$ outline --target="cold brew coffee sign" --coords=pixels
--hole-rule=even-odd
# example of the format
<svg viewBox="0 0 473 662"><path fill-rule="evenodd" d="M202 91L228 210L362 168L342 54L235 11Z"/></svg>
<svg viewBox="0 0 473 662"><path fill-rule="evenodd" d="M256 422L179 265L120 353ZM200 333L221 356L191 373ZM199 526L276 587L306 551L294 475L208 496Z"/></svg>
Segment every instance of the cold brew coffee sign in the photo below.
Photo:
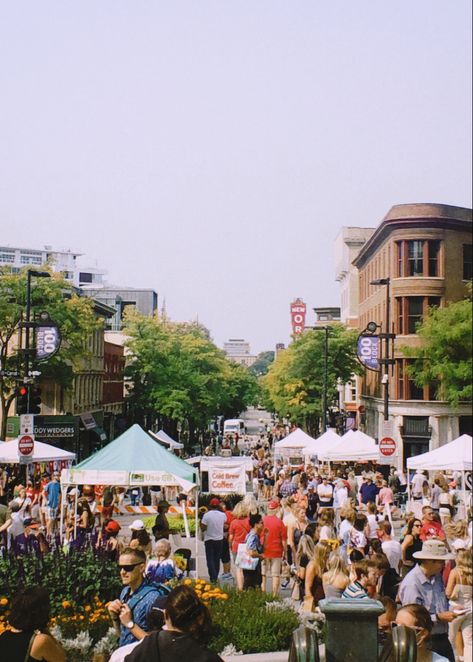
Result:
<svg viewBox="0 0 473 662"><path fill-rule="evenodd" d="M36 360L39 361L44 361L50 358L56 354L60 348L61 340L59 329L55 324L51 324L45 325L41 324L36 327L35 332Z"/></svg>

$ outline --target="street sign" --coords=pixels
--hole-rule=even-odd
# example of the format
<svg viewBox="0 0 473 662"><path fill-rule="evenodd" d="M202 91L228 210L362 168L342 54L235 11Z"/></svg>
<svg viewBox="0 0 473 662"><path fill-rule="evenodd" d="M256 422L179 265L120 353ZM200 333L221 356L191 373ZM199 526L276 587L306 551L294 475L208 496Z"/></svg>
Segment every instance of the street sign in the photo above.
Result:
<svg viewBox="0 0 473 662"><path fill-rule="evenodd" d="M381 454L388 457L393 455L396 451L396 442L391 437L385 437L379 441L379 449Z"/></svg>
<svg viewBox="0 0 473 662"><path fill-rule="evenodd" d="M20 417L20 435L30 435L34 434L34 414L21 414Z"/></svg>
<svg viewBox="0 0 473 662"><path fill-rule="evenodd" d="M28 457L32 456L34 449L34 437L31 435L26 435L26 434L19 437L18 446L18 452L20 457Z"/></svg>

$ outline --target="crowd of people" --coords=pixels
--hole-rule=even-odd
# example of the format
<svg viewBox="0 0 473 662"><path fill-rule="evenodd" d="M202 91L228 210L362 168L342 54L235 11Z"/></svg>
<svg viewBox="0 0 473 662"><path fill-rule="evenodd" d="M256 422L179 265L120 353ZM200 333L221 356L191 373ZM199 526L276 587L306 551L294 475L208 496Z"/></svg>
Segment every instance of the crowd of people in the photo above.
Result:
<svg viewBox="0 0 473 662"><path fill-rule="evenodd" d="M472 660L472 544L471 511L462 520L455 516L455 477L438 473L430 478L419 471L412 478L410 487L416 511L405 512L406 475L392 468L342 465L335 469L316 465L294 467L272 457L270 440L262 436L250 450L254 463L253 491L237 501L217 496L210 497L199 522L210 582L233 582L239 591L262 590L273 594L290 596L296 608L307 614L316 613L323 598L360 599L377 598L385 609L378 622L380 641L398 624L415 629L419 660L436 662ZM93 546L117 563L124 590L109 606L110 617L121 643L112 660L174 660L179 654L189 652L192 660L220 660L205 648L210 626L209 612L189 586L180 586L169 593L169 580L183 576L172 557L169 523L166 514L170 505L157 485L148 493L158 511L151 532L138 517L125 532L113 516L115 507L126 495L109 485L67 491L62 545ZM46 553L58 543L60 487L58 474L43 476L39 485L10 484L10 496L4 486L0 508L0 547L18 555ZM30 626L20 627L21 617L13 618L7 645L50 651L42 659L62 660L61 653L50 641L46 627L33 628L44 632L45 639L32 639ZM144 498L142 493L129 496L131 501ZM37 599L28 593L25 601ZM158 649L162 657L152 656Z"/></svg>

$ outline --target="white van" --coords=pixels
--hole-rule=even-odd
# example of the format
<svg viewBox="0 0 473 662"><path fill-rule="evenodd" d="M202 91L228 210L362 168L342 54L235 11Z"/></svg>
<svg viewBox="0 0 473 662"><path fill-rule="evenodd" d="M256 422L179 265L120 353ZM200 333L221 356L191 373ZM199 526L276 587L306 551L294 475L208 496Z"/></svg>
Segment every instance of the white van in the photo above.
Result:
<svg viewBox="0 0 473 662"><path fill-rule="evenodd" d="M224 421L223 429L223 433L224 439L228 435L233 436L237 433L240 439L244 436L246 432L244 423L243 419L228 419Z"/></svg>

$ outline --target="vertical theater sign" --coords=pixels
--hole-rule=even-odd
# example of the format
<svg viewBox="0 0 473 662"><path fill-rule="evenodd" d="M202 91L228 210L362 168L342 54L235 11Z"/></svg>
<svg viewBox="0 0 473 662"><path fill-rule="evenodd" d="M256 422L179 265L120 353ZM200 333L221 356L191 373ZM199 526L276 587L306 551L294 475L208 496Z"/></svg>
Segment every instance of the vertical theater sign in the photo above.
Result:
<svg viewBox="0 0 473 662"><path fill-rule="evenodd" d="M290 308L291 312L291 316L292 328L293 335L297 336L301 334L305 328L306 308L306 304L300 298L296 298L291 304Z"/></svg>

